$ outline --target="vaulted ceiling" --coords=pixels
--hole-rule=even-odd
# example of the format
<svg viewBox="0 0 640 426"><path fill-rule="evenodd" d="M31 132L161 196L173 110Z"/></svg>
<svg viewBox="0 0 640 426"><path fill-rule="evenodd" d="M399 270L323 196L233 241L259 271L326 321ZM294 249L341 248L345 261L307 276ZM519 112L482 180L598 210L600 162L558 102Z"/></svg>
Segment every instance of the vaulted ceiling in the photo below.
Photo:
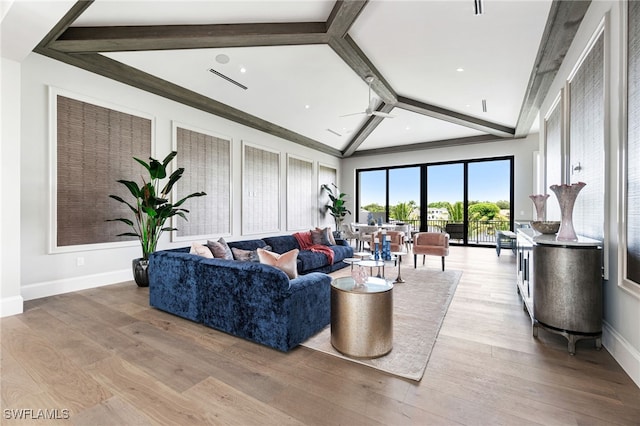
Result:
<svg viewBox="0 0 640 426"><path fill-rule="evenodd" d="M513 0L482 0L483 14L474 14L474 0L442 1L338 1L314 0L296 1L246 0L224 1L95 1L77 1L34 51L38 53L338 157L400 151L524 136L536 130L538 109L587 8L589 1ZM394 118L363 114L369 103L368 77L374 77L371 84L374 109Z"/></svg>

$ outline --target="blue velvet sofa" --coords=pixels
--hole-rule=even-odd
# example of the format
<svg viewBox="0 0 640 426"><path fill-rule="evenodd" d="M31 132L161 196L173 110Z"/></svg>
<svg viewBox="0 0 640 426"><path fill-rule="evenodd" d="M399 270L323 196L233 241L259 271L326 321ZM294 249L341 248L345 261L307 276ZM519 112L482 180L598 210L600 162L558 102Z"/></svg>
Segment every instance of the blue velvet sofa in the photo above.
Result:
<svg viewBox="0 0 640 426"><path fill-rule="evenodd" d="M348 266L342 259L353 257L353 249L346 240L337 240L335 245L328 246L333 250L334 254L333 264L329 263L326 256L323 253L313 252L309 250L302 250L296 238L292 235L282 235L280 236L267 237L260 239L246 240L242 241L228 242L229 247L233 247L245 250L254 250L267 246L271 246L271 251L281 254L294 249L299 249L297 264L298 274L306 274L312 272L318 272L329 273Z"/></svg>
<svg viewBox="0 0 640 426"><path fill-rule="evenodd" d="M286 352L320 331L330 322L330 289L331 277L322 273L308 271L317 263L314 255L298 264L306 273L290 281L285 273L274 267L258 263L218 259L209 259L189 254L189 247L155 252L150 255L149 272L149 289L151 306L176 315L261 344ZM285 249L285 239L276 237L264 240L276 251ZM248 241L229 245L251 249ZM332 270L333 266L319 264L313 269Z"/></svg>

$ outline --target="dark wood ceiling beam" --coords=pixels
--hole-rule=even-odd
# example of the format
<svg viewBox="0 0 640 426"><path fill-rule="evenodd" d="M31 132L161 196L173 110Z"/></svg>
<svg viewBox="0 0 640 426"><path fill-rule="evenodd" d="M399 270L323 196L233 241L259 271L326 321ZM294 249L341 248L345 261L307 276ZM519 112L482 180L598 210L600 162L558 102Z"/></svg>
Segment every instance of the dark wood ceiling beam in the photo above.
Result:
<svg viewBox="0 0 640 426"><path fill-rule="evenodd" d="M482 143L501 140L502 139L492 135L480 135L471 137L457 138L443 140L426 142L422 142L404 145L400 145L374 149L360 150L353 153L352 157L356 157L385 154L404 153L414 151L421 151L431 149Z"/></svg>
<svg viewBox="0 0 640 426"><path fill-rule="evenodd" d="M326 23L326 28L327 34L333 37L341 38L345 36L357 18L368 2L368 0L358 0L346 1L338 0L335 4Z"/></svg>
<svg viewBox="0 0 640 426"><path fill-rule="evenodd" d="M340 151L309 138L239 110L187 89L111 59L99 54L92 54L72 55L38 46L36 52L100 75L180 103L264 132L337 157L342 156Z"/></svg>
<svg viewBox="0 0 640 426"><path fill-rule="evenodd" d="M355 73L365 80L367 76L373 76L372 90L377 94L384 103L394 105L397 101L397 95L391 86L373 64L369 60L349 35L341 38L333 37L329 38L329 45Z"/></svg>
<svg viewBox="0 0 640 426"><path fill-rule="evenodd" d="M515 131L515 136L524 136L528 133L550 88L552 83L573 40L591 1L563 1L553 0L540 45L521 108Z"/></svg>
<svg viewBox="0 0 640 426"><path fill-rule="evenodd" d="M299 45L327 43L326 24L322 22L298 23L223 24L217 25L114 26L110 27L70 27L48 46L56 50L69 53L83 53L129 51L184 49L259 46Z"/></svg>
<svg viewBox="0 0 640 426"><path fill-rule="evenodd" d="M400 96L398 96L398 100L396 107L431 117L491 134L500 137L513 137L515 133L515 129L510 127L491 122L475 117L433 105L424 103L416 100Z"/></svg>
<svg viewBox="0 0 640 426"><path fill-rule="evenodd" d="M47 47L62 35L72 24L93 2L93 0L84 1L82 0L76 2L69 10L48 33L38 45L42 47Z"/></svg>
<svg viewBox="0 0 640 426"><path fill-rule="evenodd" d="M343 157L348 157L354 154L358 148L385 118L373 115L372 115L358 131L351 140L343 151L342 154ZM379 105L376 111L389 113L394 109L394 105L384 104Z"/></svg>

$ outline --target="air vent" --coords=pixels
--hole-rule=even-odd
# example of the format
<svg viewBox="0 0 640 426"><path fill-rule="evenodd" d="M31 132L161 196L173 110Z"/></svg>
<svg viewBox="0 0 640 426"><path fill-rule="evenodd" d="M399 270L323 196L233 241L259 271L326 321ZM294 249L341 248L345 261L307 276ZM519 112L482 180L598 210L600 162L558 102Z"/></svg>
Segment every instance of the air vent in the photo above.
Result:
<svg viewBox="0 0 640 426"><path fill-rule="evenodd" d="M227 81L244 90L248 90L248 87L227 76L212 68L210 68L209 71L214 74Z"/></svg>
<svg viewBox="0 0 640 426"><path fill-rule="evenodd" d="M343 137L341 136L343 135L331 129L327 128L326 130L331 133L339 137Z"/></svg>

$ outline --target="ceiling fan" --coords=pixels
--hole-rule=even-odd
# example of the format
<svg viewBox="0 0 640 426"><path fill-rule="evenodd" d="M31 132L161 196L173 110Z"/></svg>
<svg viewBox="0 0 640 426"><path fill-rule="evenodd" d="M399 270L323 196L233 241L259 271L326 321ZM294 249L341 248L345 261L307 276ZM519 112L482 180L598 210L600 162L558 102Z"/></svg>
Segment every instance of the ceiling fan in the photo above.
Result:
<svg viewBox="0 0 640 426"><path fill-rule="evenodd" d="M385 118L394 118L396 117L388 113L383 112L374 110L375 106L375 99L372 99L371 95L372 91L372 83L374 80L374 76L368 76L364 79L367 81L369 89L369 100L367 108L362 112L353 113L339 116L341 117L345 117L364 114L368 116L377 116Z"/></svg>

